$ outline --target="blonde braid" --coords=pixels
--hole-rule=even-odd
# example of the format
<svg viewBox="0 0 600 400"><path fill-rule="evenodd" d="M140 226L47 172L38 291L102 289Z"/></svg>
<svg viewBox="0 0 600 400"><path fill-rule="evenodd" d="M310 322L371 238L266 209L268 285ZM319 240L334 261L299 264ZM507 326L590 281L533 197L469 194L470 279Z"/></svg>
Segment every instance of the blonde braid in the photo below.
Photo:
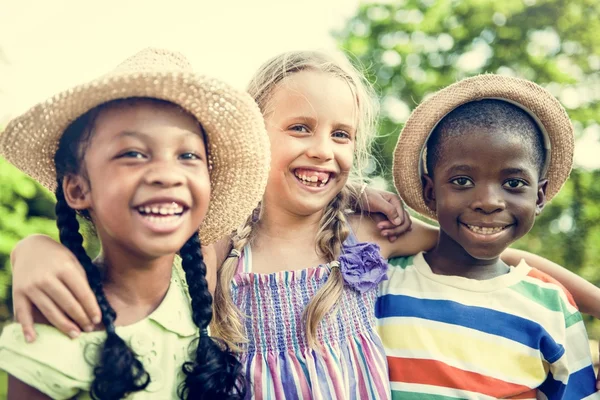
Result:
<svg viewBox="0 0 600 400"><path fill-rule="evenodd" d="M217 276L217 284L214 296L214 317L210 327L212 336L218 337L222 340L234 351L241 351L240 345L247 342L243 320L248 317L234 304L231 292L231 285L235 276L240 255L243 249L251 239L254 225L256 221L255 214L260 209L260 205L242 227L238 228L232 239L232 251L219 270Z"/></svg>
<svg viewBox="0 0 600 400"><path fill-rule="evenodd" d="M317 252L329 262L335 261L341 255L343 243L350 233L344 213L348 200L348 191L345 187L330 203L321 219L316 241ZM304 314L307 342L311 348L318 349L317 331L320 323L327 313L334 309L343 292L344 280L339 267L333 267L326 282L317 292L306 307Z"/></svg>

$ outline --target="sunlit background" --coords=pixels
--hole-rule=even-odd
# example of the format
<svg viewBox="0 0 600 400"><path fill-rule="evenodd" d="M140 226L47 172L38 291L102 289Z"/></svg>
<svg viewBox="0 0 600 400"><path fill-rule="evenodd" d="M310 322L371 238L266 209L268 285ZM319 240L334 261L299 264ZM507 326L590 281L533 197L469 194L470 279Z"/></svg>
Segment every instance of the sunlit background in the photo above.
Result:
<svg viewBox="0 0 600 400"><path fill-rule="evenodd" d="M461 78L486 71L522 77L536 81L557 96L571 116L577 133L576 166L566 187L539 218L533 231L516 245L558 262L595 283L600 283L600 67L600 3L596 0L438 0L401 0L363 4L356 0L148 1L0 0L0 131L10 118L58 91L106 72L125 58L147 46L166 47L184 52L199 72L219 77L243 89L258 65L279 52L294 49L343 49L360 65L376 87L381 99L382 112L380 135L373 149L373 164L369 172L378 184L390 188L391 153L400 129L412 109L428 94ZM9 252L21 237L38 232L56 236L52 196L0 159L0 325L11 318ZM588 325L591 337L600 337L600 330L590 318ZM0 399L3 395L4 378L0 378Z"/></svg>

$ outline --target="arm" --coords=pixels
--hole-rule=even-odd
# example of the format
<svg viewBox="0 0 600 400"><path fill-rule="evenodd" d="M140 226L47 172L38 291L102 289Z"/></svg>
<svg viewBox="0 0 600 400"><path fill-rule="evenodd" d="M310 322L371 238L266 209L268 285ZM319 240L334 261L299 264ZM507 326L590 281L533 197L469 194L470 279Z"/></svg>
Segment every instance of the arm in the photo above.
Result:
<svg viewBox="0 0 600 400"><path fill-rule="evenodd" d="M406 211L399 196L393 193L376 189L363 185L359 187L354 183L349 183L351 190L357 194L358 198L353 195L351 198L351 207L356 213L371 214L383 214L386 218L380 219L377 225L380 235L386 237L390 242L394 242L398 237L411 229L411 221L410 216Z"/></svg>
<svg viewBox="0 0 600 400"><path fill-rule="evenodd" d="M382 217L378 217L374 215L353 215L349 216L350 223L359 241L370 242L378 244L381 250L381 255L385 258L413 255L433 248L437 242L439 230L435 227L416 219L412 220L411 230L400 236L394 242L390 242L380 235L377 224Z"/></svg>
<svg viewBox="0 0 600 400"><path fill-rule="evenodd" d="M23 333L29 342L35 340L36 335L33 328L34 316L34 307L38 309L53 326L71 337L77 337L81 331L80 326L92 330L94 325L100 321L100 311L93 293L89 285L84 271L72 253L62 245L43 235L32 235L20 241L11 252L11 262L13 270L13 299L15 318L22 325Z"/></svg>
<svg viewBox="0 0 600 400"><path fill-rule="evenodd" d="M9 375L8 378L8 389L7 400L19 400L23 399L34 400L42 400L51 399L51 398L38 390Z"/></svg>
<svg viewBox="0 0 600 400"><path fill-rule="evenodd" d="M551 276L562 284L573 296L578 306L582 312L593 316L600 319L600 289L572 272L557 264L540 256L523 251L509 248L502 254L502 258L508 265L517 265L523 258L530 266L542 271Z"/></svg>

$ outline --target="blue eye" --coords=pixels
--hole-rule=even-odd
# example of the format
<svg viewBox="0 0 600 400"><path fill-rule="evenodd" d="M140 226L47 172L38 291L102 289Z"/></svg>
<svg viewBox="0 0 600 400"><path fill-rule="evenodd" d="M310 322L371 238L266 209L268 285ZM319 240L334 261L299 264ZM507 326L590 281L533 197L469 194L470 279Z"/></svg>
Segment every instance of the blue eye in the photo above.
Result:
<svg viewBox="0 0 600 400"><path fill-rule="evenodd" d="M344 131L336 131L332 133L332 136L336 138L349 139L351 139L351 135L348 133Z"/></svg>
<svg viewBox="0 0 600 400"><path fill-rule="evenodd" d="M459 177L449 181L453 184L457 186L464 187L469 187L474 186L474 184L469 178L463 177Z"/></svg>
<svg viewBox="0 0 600 400"><path fill-rule="evenodd" d="M510 179L506 181L503 186L506 188L513 189L517 189L526 186L526 182L522 181L524 180L516 179Z"/></svg>
<svg viewBox="0 0 600 400"><path fill-rule="evenodd" d="M307 133L309 132L309 130L305 125L301 125L299 124L297 125L293 125L288 128L288 130L293 131Z"/></svg>

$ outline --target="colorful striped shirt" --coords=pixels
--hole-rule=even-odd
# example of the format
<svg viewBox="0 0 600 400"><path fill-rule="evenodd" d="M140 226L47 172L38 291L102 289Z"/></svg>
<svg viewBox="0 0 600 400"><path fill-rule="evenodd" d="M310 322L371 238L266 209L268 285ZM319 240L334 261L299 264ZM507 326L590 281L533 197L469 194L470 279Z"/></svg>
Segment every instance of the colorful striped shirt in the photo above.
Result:
<svg viewBox="0 0 600 400"><path fill-rule="evenodd" d="M393 399L489 399L504 398L527 399L568 399L599 398L595 391L595 378L587 336L582 319L569 293L554 279L526 265L524 261L504 275L488 280L478 280L434 274L421 253L413 257L390 259L389 279L380 284L375 313L378 320L378 329L387 355Z"/></svg>
<svg viewBox="0 0 600 400"><path fill-rule="evenodd" d="M250 388L249 398L262 399L287 400L299 399L330 400L373 399L382 400L389 399L390 394L387 365L384 350L376 331L374 311L377 289L361 293L345 287L336 309L325 317L318 330L318 340L323 346L321 353L309 348L306 339L303 316L306 307L317 291L325 284L331 270L328 264L312 268L268 274L252 273L252 259L250 246L245 246L232 287L233 300L245 316L245 331L248 343L242 358ZM355 243L356 238L352 235L344 245Z"/></svg>

